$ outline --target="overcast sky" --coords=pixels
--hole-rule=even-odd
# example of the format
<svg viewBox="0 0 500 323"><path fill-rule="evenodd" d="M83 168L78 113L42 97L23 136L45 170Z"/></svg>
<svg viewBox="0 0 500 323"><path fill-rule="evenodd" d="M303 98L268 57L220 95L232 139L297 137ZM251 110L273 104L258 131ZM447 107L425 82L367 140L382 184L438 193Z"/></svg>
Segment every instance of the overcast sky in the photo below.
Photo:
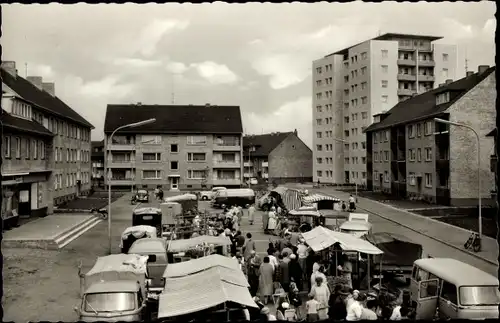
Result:
<svg viewBox="0 0 500 323"><path fill-rule="evenodd" d="M496 26L494 2L395 3L385 2L378 4L357 2L342 4L319 3L309 4L244 4L230 5L222 3L195 5L184 4L116 5L58 5L2 5L2 32L3 60L16 60L20 76L25 76L25 63L28 63L28 75L43 76L44 81L55 82L56 94L97 128L92 133L92 140L101 140L106 104L113 103L171 104L174 91L176 104L241 105L245 132L256 134L264 132L298 130L299 135L310 147L312 142L311 81L312 61L334 51L386 32L401 32L444 36L439 42L459 45L459 78L465 74L465 51L469 60L469 69L477 70L477 65L494 65L495 50L494 35Z"/></svg>

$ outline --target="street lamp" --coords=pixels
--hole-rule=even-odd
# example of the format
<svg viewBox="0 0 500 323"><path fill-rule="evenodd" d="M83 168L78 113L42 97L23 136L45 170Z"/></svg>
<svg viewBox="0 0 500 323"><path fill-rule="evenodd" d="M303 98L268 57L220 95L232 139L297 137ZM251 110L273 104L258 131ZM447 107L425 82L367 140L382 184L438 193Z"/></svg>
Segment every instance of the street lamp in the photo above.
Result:
<svg viewBox="0 0 500 323"><path fill-rule="evenodd" d="M333 138L334 141L341 142L345 144L349 144L350 146L350 142L346 140L338 138ZM357 183L355 180L355 190L356 202L358 197ZM348 147L348 164L349 166L351 161L350 158L350 151L351 147ZM350 179L350 167L348 167L349 179ZM348 181L350 182L350 180Z"/></svg>
<svg viewBox="0 0 500 323"><path fill-rule="evenodd" d="M477 146L478 168L478 200L479 214L478 218L479 224L478 222L479 230L479 250L481 249L482 227L482 212L481 201L482 203L481 196L481 170L480 166L481 164L480 159L481 161L480 148L480 139L479 135L475 129L467 125L446 120L438 118L434 118L435 122L466 128L470 130L475 134L477 142Z"/></svg>
<svg viewBox="0 0 500 323"><path fill-rule="evenodd" d="M107 174L108 182L108 242L109 254L113 253L112 252L112 248L111 227L111 170L107 167L109 160L106 160L105 169L105 173ZM155 117L150 119L144 120L139 122L127 124L119 127L114 130L108 140L106 157L108 158L110 151L109 146L111 145L113 136L116 132L125 128L131 128L149 124L156 121Z"/></svg>

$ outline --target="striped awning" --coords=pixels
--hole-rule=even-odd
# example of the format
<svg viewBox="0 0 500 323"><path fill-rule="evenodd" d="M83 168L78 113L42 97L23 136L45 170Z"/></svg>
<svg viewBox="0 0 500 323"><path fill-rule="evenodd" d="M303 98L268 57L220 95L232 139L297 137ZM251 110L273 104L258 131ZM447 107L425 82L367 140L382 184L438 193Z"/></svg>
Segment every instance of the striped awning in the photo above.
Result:
<svg viewBox="0 0 500 323"><path fill-rule="evenodd" d="M282 198L284 204L288 210L295 210L301 207L302 205L302 201L300 192L298 190L288 189L283 193Z"/></svg>
<svg viewBox="0 0 500 323"><path fill-rule="evenodd" d="M325 201L325 200L337 202L341 202L341 200L337 198L321 194L314 194L303 197L302 199L305 205L316 203L320 201Z"/></svg>

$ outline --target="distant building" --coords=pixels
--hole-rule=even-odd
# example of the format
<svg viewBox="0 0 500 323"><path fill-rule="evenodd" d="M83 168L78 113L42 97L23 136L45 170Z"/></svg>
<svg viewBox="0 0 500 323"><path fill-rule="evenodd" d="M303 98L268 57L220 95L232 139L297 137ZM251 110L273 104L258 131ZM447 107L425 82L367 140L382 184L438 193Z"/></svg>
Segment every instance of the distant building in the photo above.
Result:
<svg viewBox="0 0 500 323"><path fill-rule="evenodd" d="M105 164L111 171L111 184L115 187L132 187L152 189L158 187L169 190L209 188L213 186L240 187L242 183L242 121L239 106L189 105L157 105L125 104L123 105L108 105L107 109L104 129L105 135ZM110 142L110 134L120 126L145 120L150 118L157 118L154 123L134 128L126 128L116 133Z"/></svg>
<svg viewBox="0 0 500 323"><path fill-rule="evenodd" d="M100 141L92 141L91 144L92 149L91 154L91 166L92 168L91 173L92 187L104 187L104 140Z"/></svg>
<svg viewBox="0 0 500 323"><path fill-rule="evenodd" d="M40 176L39 170L45 173L47 185L38 186L32 185L30 189L25 186L16 184L18 188L13 188L23 200L28 193L30 209L35 210L40 206L35 202L52 198L54 202L44 202L40 205L47 206L47 211L50 215L53 206L86 194L90 189L90 136L93 126L86 120L55 95L55 83L45 83L40 76L30 76L25 79L18 75L15 62L11 61L3 61L1 66L2 88L2 109L10 116L9 120L15 123L22 119L25 131L33 122L39 125L30 128L42 133L42 128L53 134L51 142L46 142L46 136L35 137L33 131L28 132L32 139L45 142L45 158L43 163L40 159L40 152L36 152L37 157L35 162L35 147L40 148L40 141L36 144L13 134L9 137L4 135L3 142L10 140L12 153L19 151L22 157L12 159L12 164L8 167L20 168L31 166L26 168L23 176ZM24 183L25 179L5 175L2 168L2 182L12 183L12 180ZM22 159L21 165L16 163ZM33 163L38 166L32 168Z"/></svg>
<svg viewBox="0 0 500 323"><path fill-rule="evenodd" d="M312 75L313 101L312 105L313 125L313 172L314 180L332 184L355 183L366 186L367 177L366 170L366 141L363 132L373 121L374 116L417 94L423 93L450 79L456 79L457 51L456 45L434 44L443 37L391 33L387 33L332 53L313 62Z"/></svg>
<svg viewBox="0 0 500 323"><path fill-rule="evenodd" d="M477 140L475 134L467 128L435 122L435 117L470 126L478 132L480 138L481 166L481 196L488 199L494 184L494 179L487 161L493 153L493 142L484 136L495 126L496 108L496 86L495 67L479 66L478 73L469 72L466 77L454 82L450 80L435 89L401 102L386 113L376 116L376 121L366 129L368 188L397 196L413 199L420 199L439 204L460 206L477 204L478 194L478 173Z"/></svg>
<svg viewBox="0 0 500 323"><path fill-rule="evenodd" d="M270 182L284 183L285 182L312 182L312 162L311 164L312 153L311 149L299 138L296 129L294 132L274 133L259 135L243 136L244 172L244 176L247 180L252 177L268 180Z"/></svg>
<svg viewBox="0 0 500 323"><path fill-rule="evenodd" d="M498 158L497 151L497 128L496 128L486 135L488 137L493 137L493 141L494 147L493 152L490 158L490 167L495 179L495 183L494 188L492 191L492 198L495 199L498 193L498 190L497 173Z"/></svg>

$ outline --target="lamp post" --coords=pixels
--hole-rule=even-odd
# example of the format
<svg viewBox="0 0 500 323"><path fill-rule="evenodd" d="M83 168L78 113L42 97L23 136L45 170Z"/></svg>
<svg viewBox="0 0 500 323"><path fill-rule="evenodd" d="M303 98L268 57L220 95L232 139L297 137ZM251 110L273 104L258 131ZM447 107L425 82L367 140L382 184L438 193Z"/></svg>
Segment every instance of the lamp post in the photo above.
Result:
<svg viewBox="0 0 500 323"><path fill-rule="evenodd" d="M150 119L144 120L139 122L127 124L119 127L114 130L110 136L107 143L107 149L105 169L105 173L107 177L108 183L108 242L109 254L113 253L112 252L112 248L111 227L111 172L108 166L108 162L109 162L108 158L110 151L110 147L109 147L112 143L112 138L116 132L125 128L131 128L149 124L156 121L155 117Z"/></svg>
<svg viewBox="0 0 500 323"><path fill-rule="evenodd" d="M341 142L345 144L349 144L350 146L350 144L351 143L346 140L338 138L333 138L334 141ZM357 182L355 180L355 190L356 202L358 198ZM348 147L348 164L350 165L351 160L350 159L350 151L351 147ZM350 166L348 170L349 174L349 180L350 178Z"/></svg>
<svg viewBox="0 0 500 323"><path fill-rule="evenodd" d="M478 222L479 230L478 228L479 234L479 249L481 249L482 229L482 210L481 203L482 205L481 192L481 167L480 169L481 164L480 159L481 161L480 146L480 139L479 135L475 129L470 126L460 123L458 123L438 118L434 118L434 121L440 123L451 125L468 129L472 131L475 134L477 142L477 148L478 166L477 170L478 184L478 201L479 213L478 218L479 224Z"/></svg>

